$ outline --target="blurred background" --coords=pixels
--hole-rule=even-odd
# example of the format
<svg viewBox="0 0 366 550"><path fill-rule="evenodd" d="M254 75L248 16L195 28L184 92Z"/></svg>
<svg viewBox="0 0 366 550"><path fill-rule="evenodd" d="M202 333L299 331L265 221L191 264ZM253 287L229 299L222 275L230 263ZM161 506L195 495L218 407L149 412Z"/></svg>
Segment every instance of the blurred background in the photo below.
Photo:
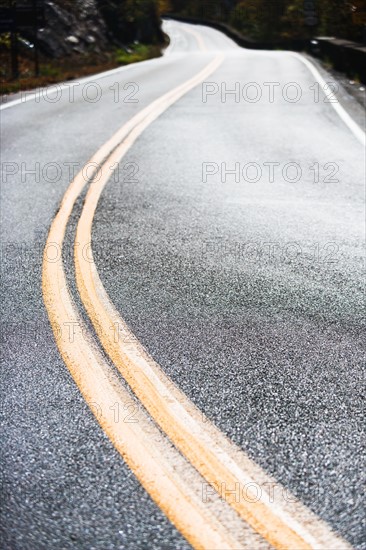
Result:
<svg viewBox="0 0 366 550"><path fill-rule="evenodd" d="M306 52L323 60L327 68L344 72L347 77L358 83L366 81L366 0L140 0L0 0L0 27L1 93L8 93L70 79L160 55L168 41L161 29L161 18L165 16L195 23L208 24L223 31L243 47L265 49L290 49Z"/></svg>

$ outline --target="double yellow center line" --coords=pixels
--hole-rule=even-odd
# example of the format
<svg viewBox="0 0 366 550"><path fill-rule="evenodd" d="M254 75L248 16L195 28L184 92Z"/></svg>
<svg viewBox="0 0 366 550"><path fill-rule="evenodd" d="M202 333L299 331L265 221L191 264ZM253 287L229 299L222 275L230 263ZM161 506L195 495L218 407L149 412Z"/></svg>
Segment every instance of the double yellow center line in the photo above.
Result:
<svg viewBox="0 0 366 550"><path fill-rule="evenodd" d="M87 259L82 253L91 241L92 222L99 198L112 172L107 166L116 165L146 128L174 103L213 73L221 64L224 57L220 54L195 76L153 102L130 120L94 154L89 163L101 167L93 174L77 228L75 252L76 280L81 299L102 346L143 407L138 413L138 423L115 423L113 407L118 402L123 409L133 398L123 382L104 358L97 343L86 329L69 291L62 262L49 263L45 254L43 264L43 289L44 299L59 350L81 392L95 414L101 426L149 494L192 545L196 548L215 549L266 548L269 544L277 548L299 549L312 548L348 548L347 544L332 533L328 527L295 499L290 504L281 496L272 501L268 488L273 486L273 481L239 449L230 442L194 405L172 382L136 339L112 304L101 282L91 253ZM86 184L82 170L70 184L51 227L46 246L57 245L62 248L68 221L76 201ZM219 487L259 487L262 491L250 491L246 498L233 499L229 504L214 491L209 504L200 495L203 482L208 483L217 491ZM72 343L58 328L76 320L79 328ZM113 338L111 326L117 326L125 338Z"/></svg>

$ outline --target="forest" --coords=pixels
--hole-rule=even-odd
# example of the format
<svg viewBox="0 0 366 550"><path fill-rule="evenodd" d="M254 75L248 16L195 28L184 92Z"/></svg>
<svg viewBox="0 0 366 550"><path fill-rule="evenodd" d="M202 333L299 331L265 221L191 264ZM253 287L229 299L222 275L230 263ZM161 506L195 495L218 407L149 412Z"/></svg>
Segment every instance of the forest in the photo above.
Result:
<svg viewBox="0 0 366 550"><path fill-rule="evenodd" d="M308 38L315 35L320 36L333 36L350 40L361 41L365 37L365 24L362 24L360 14L364 14L366 10L366 2L359 0L348 1L344 0L271 0L170 0L168 9L173 13L185 16L216 20L227 23L249 38L264 41Z"/></svg>
<svg viewBox="0 0 366 550"><path fill-rule="evenodd" d="M11 34L6 26L7 12L11 6L21 9L25 6L34 6L33 0L0 0L0 84L3 93L16 91L21 87L31 87L50 84L61 79L65 80L158 56L167 40L162 30L161 21L163 16L178 16L189 21L230 26L229 32L239 33L242 41L252 43L251 47L280 48L297 48L296 41L302 47L315 37L334 37L362 43L366 42L366 0L136 0L35 0L45 14L35 37L33 26L15 28ZM39 62L33 62L33 53L39 49ZM357 61L357 68L347 72L362 74ZM14 50L16 46L18 58L14 61ZM338 70L349 70L342 66ZM20 83L19 76L25 80Z"/></svg>

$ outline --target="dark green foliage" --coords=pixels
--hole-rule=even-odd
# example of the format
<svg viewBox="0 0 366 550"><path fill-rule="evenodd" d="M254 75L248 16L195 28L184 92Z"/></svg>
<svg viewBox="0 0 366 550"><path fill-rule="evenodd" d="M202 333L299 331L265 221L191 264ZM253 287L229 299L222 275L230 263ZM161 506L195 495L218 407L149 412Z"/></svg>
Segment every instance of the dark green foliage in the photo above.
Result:
<svg viewBox="0 0 366 550"><path fill-rule="evenodd" d="M228 23L245 35L254 39L268 42L286 39L300 39L316 35L331 36L353 40L362 40L365 29L360 25L353 24L352 13L355 7L351 0L313 0L312 2L304 0L170 0L170 7L172 13L188 16L219 20ZM314 14L309 13L309 8Z"/></svg>
<svg viewBox="0 0 366 550"><path fill-rule="evenodd" d="M124 44L130 43L136 41L147 43L155 43L162 42L163 38L160 26L159 11L159 3L155 0L97 0L97 4L105 20L109 32L112 38L117 42Z"/></svg>

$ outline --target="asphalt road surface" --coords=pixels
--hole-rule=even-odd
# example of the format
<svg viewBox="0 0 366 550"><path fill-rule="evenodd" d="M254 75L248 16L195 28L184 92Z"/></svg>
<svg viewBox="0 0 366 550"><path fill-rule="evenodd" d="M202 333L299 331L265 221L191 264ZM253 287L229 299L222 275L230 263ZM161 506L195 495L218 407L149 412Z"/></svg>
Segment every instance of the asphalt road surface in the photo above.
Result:
<svg viewBox="0 0 366 550"><path fill-rule="evenodd" d="M1 109L2 151L1 233L2 237L2 335L3 355L2 548L7 549L185 549L198 544L156 505L161 489L145 490L123 458L106 425L97 422L88 405L87 390L81 394L62 346L75 350L73 325L62 326L63 340L58 341L51 307L61 307L45 283L43 254L49 229L71 180L120 128L160 97L190 80L191 84L144 127L119 162L106 165L110 176L97 203L92 227L92 250L100 281L119 314L162 370L202 413L205 425L211 422L290 495L286 502L291 516L295 496L316 521L324 521L340 538L344 547L365 548L362 497L362 390L364 357L364 146L361 128L364 112L324 71L314 73L305 58L289 52L244 50L214 29L168 21L163 24L172 41L164 56L37 94L18 96ZM80 311L89 332L97 339L98 324L74 279L73 246L86 192L83 188L68 217L62 257L48 257L48 265L64 267L73 305ZM248 520L249 526L239 548L277 546L274 540ZM101 356L111 370L116 363L106 344ZM152 411L138 394L137 409Z"/></svg>

